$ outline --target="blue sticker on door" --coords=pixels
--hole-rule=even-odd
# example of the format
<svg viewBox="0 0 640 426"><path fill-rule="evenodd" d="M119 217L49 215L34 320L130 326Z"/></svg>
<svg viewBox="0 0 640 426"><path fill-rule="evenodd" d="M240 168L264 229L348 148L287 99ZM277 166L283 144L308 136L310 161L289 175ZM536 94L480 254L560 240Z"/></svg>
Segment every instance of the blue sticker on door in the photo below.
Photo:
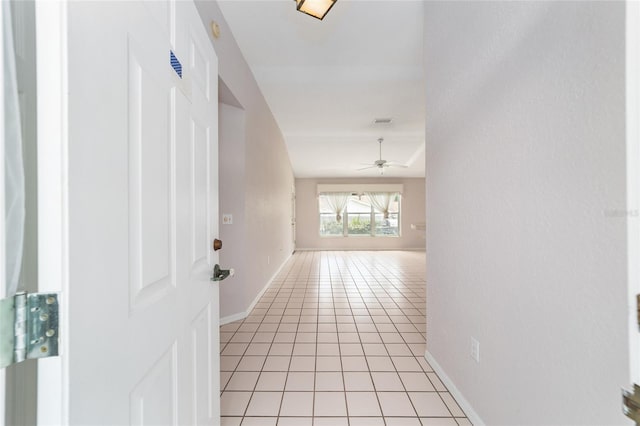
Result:
<svg viewBox="0 0 640 426"><path fill-rule="evenodd" d="M182 66L180 62L172 51L170 51L170 59L171 65L174 70L179 77L182 78Z"/></svg>

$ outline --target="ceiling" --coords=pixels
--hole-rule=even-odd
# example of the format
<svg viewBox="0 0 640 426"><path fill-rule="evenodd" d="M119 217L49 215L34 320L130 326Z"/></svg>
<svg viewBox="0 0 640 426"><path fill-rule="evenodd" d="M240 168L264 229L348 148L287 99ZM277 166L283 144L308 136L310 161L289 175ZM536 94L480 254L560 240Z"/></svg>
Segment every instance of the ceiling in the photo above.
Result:
<svg viewBox="0 0 640 426"><path fill-rule="evenodd" d="M379 158L377 138L384 137L381 154L385 160L406 164L408 168L386 168L384 177L424 177L424 128L425 116L422 51L423 5L421 1L390 0L380 1L338 0L323 22L298 12L293 0L264 0L260 1L220 0L220 7L243 54L249 65L284 136L296 177L371 177L380 175L377 169L356 171ZM375 118L393 118L392 124L373 124Z"/></svg>

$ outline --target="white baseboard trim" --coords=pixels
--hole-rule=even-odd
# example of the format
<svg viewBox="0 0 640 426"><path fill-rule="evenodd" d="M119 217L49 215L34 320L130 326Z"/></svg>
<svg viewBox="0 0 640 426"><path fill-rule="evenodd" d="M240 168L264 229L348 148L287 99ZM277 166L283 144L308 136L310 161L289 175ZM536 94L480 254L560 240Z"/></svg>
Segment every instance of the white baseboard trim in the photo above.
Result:
<svg viewBox="0 0 640 426"><path fill-rule="evenodd" d="M220 326L236 321L241 320L247 317L251 312L257 303L281 271L282 269L290 259L293 253L284 260L278 269L268 281L264 287L260 291L251 303L249 307L244 311L220 318Z"/></svg>
<svg viewBox="0 0 640 426"><path fill-rule="evenodd" d="M296 251L411 251L424 252L427 250L422 247L418 248L296 248Z"/></svg>
<svg viewBox="0 0 640 426"><path fill-rule="evenodd" d="M425 351L425 359L432 367L438 376L447 388L449 392L460 406L471 423L476 426L484 426L486 425L470 404L456 386L429 351Z"/></svg>
<svg viewBox="0 0 640 426"><path fill-rule="evenodd" d="M245 312L247 314L244 316L248 316L265 292L270 286L292 256L291 253L281 264L272 276L267 282L265 286L259 292Z"/></svg>
<svg viewBox="0 0 640 426"><path fill-rule="evenodd" d="M224 317L220 318L220 324L221 326L236 321L243 319L247 316L246 311L244 311Z"/></svg>

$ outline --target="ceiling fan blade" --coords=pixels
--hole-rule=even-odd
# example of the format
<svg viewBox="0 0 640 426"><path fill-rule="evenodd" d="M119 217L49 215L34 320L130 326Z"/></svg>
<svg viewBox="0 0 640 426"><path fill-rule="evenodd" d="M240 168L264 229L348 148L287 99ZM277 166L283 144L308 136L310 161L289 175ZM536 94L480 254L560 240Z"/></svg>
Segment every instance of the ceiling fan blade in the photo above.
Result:
<svg viewBox="0 0 640 426"><path fill-rule="evenodd" d="M399 162L387 161L382 158L382 143L384 139L381 137L378 138L379 148L379 159L375 161L373 165L370 163L361 163L362 165L366 165L368 166L363 168L357 169L358 171L370 169L374 168L378 168L381 174L383 174L385 168L392 167L405 168L409 167Z"/></svg>

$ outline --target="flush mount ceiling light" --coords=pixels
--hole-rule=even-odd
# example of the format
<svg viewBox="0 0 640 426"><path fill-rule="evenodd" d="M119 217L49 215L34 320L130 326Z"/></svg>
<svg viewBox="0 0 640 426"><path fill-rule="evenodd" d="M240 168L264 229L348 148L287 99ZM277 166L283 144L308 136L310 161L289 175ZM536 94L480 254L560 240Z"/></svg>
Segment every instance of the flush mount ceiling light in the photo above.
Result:
<svg viewBox="0 0 640 426"><path fill-rule="evenodd" d="M296 7L298 11L307 14L316 18L322 20L333 6L337 0L296 0Z"/></svg>

